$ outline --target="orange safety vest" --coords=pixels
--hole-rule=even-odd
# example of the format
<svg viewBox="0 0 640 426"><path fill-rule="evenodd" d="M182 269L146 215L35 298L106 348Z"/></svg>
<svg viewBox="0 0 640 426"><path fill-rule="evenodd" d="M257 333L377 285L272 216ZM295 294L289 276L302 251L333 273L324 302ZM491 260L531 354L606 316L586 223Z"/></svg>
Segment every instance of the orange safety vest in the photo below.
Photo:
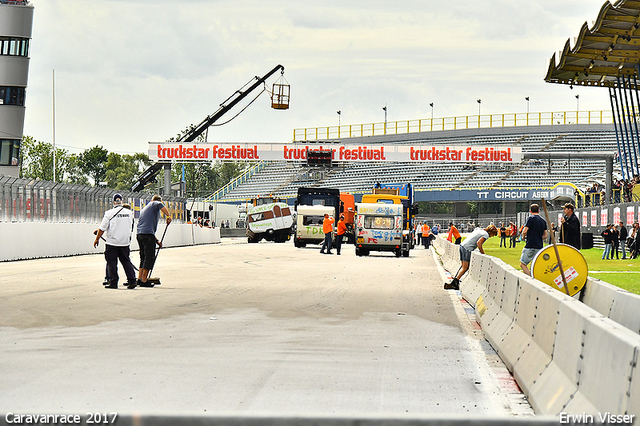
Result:
<svg viewBox="0 0 640 426"><path fill-rule="evenodd" d="M347 228L344 220L339 220L337 227L337 235L344 235L346 232Z"/></svg>
<svg viewBox="0 0 640 426"><path fill-rule="evenodd" d="M334 219L332 218L325 218L323 221L323 233L327 234L333 231L333 227Z"/></svg>
<svg viewBox="0 0 640 426"><path fill-rule="evenodd" d="M430 234L430 227L427 225L423 225L422 232L422 236L429 236Z"/></svg>

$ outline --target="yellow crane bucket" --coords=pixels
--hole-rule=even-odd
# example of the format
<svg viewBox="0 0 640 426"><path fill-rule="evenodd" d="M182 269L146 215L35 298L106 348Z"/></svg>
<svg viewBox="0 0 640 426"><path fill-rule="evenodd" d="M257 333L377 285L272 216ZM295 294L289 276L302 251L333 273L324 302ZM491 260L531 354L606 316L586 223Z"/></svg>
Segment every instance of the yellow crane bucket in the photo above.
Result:
<svg viewBox="0 0 640 426"><path fill-rule="evenodd" d="M284 77L285 76L281 76L273 85L271 94L272 106L273 109L280 109L285 110L289 108L290 92L290 86Z"/></svg>

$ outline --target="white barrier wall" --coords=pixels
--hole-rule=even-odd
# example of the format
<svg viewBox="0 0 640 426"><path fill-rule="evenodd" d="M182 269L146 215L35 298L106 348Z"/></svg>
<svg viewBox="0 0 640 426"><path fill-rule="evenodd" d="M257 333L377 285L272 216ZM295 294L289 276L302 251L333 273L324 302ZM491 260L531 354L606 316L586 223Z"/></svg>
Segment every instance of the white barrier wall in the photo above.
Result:
<svg viewBox="0 0 640 426"><path fill-rule="evenodd" d="M637 364L640 351L639 319L640 297L598 280L589 279L583 303L528 276L499 260L475 251L472 256L469 270L461 282L462 296L476 307L476 314L485 336L503 360L528 398L536 413L556 415L563 413L578 415L588 414L597 419L599 414L640 415L640 374ZM445 266L454 274L459 266L458 247L441 238L437 238L436 245Z"/></svg>
<svg viewBox="0 0 640 426"><path fill-rule="evenodd" d="M14 223L0 222L0 261L53 257L100 253L104 251L104 241L101 242L97 249L92 246L95 238L93 234L99 224L69 223ZM166 247L216 243L220 243L220 228L204 228L188 224L180 224L172 223L168 228L162 245ZM161 222L156 233L157 238L161 239L166 225ZM138 250L134 229L131 246L131 250Z"/></svg>

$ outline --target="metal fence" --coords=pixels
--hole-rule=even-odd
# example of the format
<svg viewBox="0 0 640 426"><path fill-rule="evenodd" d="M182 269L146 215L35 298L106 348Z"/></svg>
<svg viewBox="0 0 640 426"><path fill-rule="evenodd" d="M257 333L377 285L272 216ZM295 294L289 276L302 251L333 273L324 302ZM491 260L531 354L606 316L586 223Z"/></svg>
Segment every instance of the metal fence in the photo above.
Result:
<svg viewBox="0 0 640 426"><path fill-rule="evenodd" d="M613 116L612 111L575 111L553 112L523 113L492 114L421 119L333 126L294 129L293 141L306 141L315 140L402 134L420 132L466 129L529 126L580 124L613 124Z"/></svg>
<svg viewBox="0 0 640 426"><path fill-rule="evenodd" d="M104 188L11 177L0 175L0 222L47 222L70 223L96 223L100 222L105 211L112 207L112 198L115 193L121 193L124 202L130 204L137 218L140 211L152 198L151 194L120 191ZM172 219L184 221L186 199L177 197L163 197L163 201L171 213Z"/></svg>

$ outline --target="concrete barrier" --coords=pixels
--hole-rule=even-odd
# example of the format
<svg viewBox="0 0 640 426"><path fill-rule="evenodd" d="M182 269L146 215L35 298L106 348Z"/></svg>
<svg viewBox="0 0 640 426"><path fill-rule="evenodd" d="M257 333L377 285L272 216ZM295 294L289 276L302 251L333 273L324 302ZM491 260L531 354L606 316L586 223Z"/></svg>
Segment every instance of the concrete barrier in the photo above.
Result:
<svg viewBox="0 0 640 426"><path fill-rule="evenodd" d="M0 227L0 239L3 243L0 247L0 261L4 261L67 256L98 253L104 250L104 241L99 245L97 249L93 247L94 233L99 224L91 223L13 223L1 222ZM163 245L169 247L201 244L220 243L219 228L202 228L188 224L181 224L173 223L168 226ZM131 250L138 250L134 229L131 245ZM164 230L164 225L160 224L156 235L160 239Z"/></svg>
<svg viewBox="0 0 640 426"><path fill-rule="evenodd" d="M585 286L584 294L582 299L584 303L593 308L605 316L633 331L640 334L640 301L640 296L595 278L589 277Z"/></svg>
<svg viewBox="0 0 640 426"><path fill-rule="evenodd" d="M564 413L579 415L591 415L599 421L599 414L640 415L640 373L637 366L640 349L640 297L599 280L589 279L582 303L528 276L497 259L474 252L468 273L461 282L462 295L476 308L476 315L486 337L510 370L537 414L557 415ZM447 242L443 240L441 254L448 255Z"/></svg>

